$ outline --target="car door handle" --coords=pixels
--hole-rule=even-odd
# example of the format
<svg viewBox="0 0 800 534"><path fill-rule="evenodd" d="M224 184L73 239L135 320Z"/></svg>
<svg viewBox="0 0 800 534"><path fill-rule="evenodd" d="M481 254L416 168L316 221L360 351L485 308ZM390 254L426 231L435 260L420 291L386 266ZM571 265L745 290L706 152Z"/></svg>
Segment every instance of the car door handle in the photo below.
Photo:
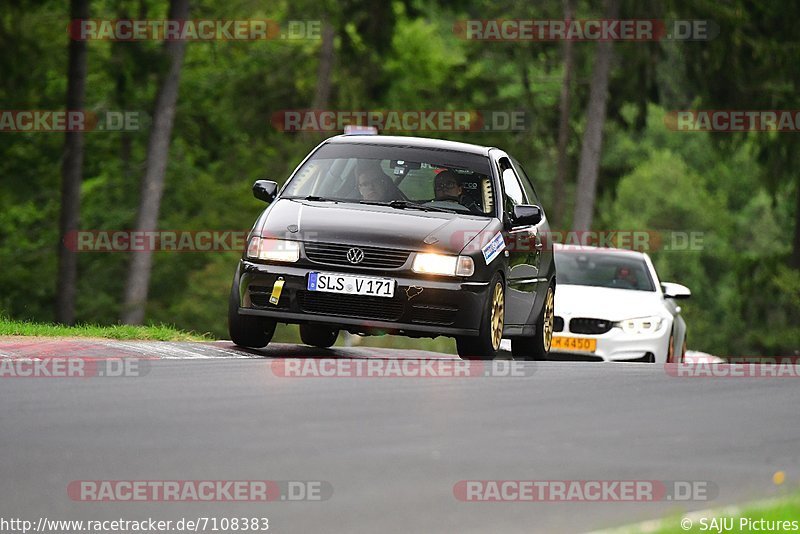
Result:
<svg viewBox="0 0 800 534"><path fill-rule="evenodd" d="M533 237L534 239L534 248L535 248L537 252L541 252L543 250L544 246L542 241L538 234L539 233L535 233Z"/></svg>

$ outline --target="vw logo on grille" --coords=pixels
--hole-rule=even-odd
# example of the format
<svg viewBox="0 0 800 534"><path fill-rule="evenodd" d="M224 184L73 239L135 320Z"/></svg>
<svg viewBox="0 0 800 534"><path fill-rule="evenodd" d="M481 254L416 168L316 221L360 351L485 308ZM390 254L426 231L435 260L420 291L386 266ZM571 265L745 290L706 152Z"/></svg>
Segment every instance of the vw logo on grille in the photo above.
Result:
<svg viewBox="0 0 800 534"><path fill-rule="evenodd" d="M363 261L364 257L364 253L362 249L353 247L349 249L346 256L348 261L353 264L357 264Z"/></svg>

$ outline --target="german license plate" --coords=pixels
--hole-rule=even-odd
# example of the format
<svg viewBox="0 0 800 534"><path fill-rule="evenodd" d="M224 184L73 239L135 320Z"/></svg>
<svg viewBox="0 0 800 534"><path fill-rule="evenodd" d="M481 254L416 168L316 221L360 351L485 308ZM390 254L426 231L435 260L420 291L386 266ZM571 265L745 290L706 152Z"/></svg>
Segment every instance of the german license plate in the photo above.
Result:
<svg viewBox="0 0 800 534"><path fill-rule="evenodd" d="M394 296L395 284L395 279L357 276L331 273L311 272L309 274L307 288L310 291L318 291L336 293L371 296L384 297L390 298Z"/></svg>
<svg viewBox="0 0 800 534"><path fill-rule="evenodd" d="M596 339L586 338L581 338L561 336L554 336L551 345L551 349L585 352L594 352L596 349Z"/></svg>

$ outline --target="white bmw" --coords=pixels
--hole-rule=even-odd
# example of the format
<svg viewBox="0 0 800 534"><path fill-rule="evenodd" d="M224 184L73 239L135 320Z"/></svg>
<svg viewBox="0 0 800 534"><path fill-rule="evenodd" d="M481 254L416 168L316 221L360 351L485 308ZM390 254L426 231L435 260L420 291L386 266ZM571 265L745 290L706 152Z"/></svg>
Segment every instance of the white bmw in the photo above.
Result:
<svg viewBox="0 0 800 534"><path fill-rule="evenodd" d="M554 254L557 274L554 330L550 354L550 358L595 361L614 361L670 363L683 361L686 348L686 324L675 301L690 297L690 290L679 284L660 282L648 254L628 250L574 246L556 246Z"/></svg>

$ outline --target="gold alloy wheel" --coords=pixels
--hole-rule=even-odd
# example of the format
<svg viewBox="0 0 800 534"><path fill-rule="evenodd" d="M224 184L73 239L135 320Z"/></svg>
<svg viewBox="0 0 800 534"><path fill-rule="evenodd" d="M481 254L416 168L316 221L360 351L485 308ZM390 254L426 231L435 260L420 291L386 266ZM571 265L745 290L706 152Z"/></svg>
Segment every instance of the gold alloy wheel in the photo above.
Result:
<svg viewBox="0 0 800 534"><path fill-rule="evenodd" d="M494 349L498 351L502 337L504 322L504 296L502 282L498 281L494 288L492 299L491 316L491 331L492 345Z"/></svg>
<svg viewBox="0 0 800 534"><path fill-rule="evenodd" d="M547 292L544 313L544 320L543 322L544 334L543 338L545 351L549 351L551 346L554 328L554 292L552 287L549 287Z"/></svg>

